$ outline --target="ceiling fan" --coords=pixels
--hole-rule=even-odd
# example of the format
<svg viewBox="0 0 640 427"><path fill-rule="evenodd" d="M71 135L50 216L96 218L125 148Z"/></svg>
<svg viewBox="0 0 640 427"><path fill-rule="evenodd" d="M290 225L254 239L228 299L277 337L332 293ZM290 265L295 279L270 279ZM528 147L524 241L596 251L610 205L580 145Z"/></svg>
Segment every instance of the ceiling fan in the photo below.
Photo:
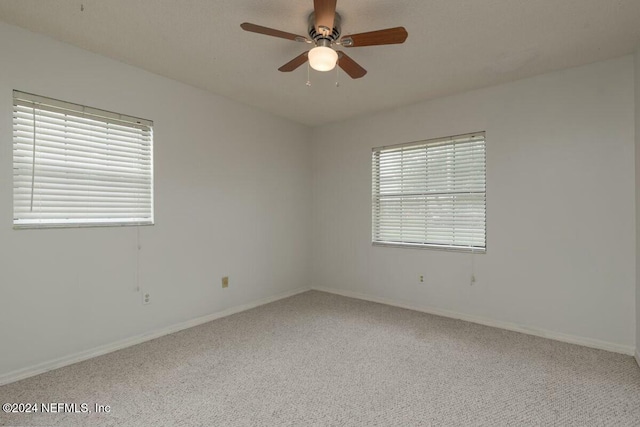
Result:
<svg viewBox="0 0 640 427"><path fill-rule="evenodd" d="M243 30L315 45L312 49L301 54L278 69L282 72L290 72L296 69L308 61L310 66L317 71L329 71L335 68L336 64L346 72L351 78L356 79L363 77L367 71L342 51L335 51L334 46L338 45L345 48L403 43L409 35L404 27L398 27L350 35L341 38L341 17L336 11L336 0L314 0L314 10L308 18L308 37L294 34L249 23L240 24Z"/></svg>

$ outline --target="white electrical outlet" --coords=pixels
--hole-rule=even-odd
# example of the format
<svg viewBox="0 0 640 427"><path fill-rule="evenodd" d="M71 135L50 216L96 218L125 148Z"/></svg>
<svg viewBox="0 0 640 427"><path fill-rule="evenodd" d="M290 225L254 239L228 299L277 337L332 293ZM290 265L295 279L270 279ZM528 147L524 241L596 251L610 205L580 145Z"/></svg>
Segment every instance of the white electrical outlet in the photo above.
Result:
<svg viewBox="0 0 640 427"><path fill-rule="evenodd" d="M419 275L419 282L423 283L424 281L424 277L423 275Z"/></svg>
<svg viewBox="0 0 640 427"><path fill-rule="evenodd" d="M142 304L145 305L150 304L151 300L150 297L150 293L145 291L145 292L142 293Z"/></svg>
<svg viewBox="0 0 640 427"><path fill-rule="evenodd" d="M472 274L470 281L470 285L473 286L475 284L476 280L475 274Z"/></svg>

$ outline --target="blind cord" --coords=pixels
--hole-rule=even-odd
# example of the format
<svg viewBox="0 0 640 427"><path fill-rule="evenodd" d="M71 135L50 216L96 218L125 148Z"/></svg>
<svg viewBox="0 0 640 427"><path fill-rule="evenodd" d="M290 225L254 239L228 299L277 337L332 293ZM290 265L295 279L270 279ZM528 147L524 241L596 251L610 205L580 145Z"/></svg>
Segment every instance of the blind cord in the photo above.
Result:
<svg viewBox="0 0 640 427"><path fill-rule="evenodd" d="M35 169L36 147L36 139L37 141L36 132L36 109L34 104L33 111L33 140L32 163L32 167L31 188L30 207L30 211L33 212L34 196L35 174Z"/></svg>
<svg viewBox="0 0 640 427"><path fill-rule="evenodd" d="M135 280L136 286L135 291L138 292L140 291L140 252L141 248L140 239L140 227L136 225L136 267Z"/></svg>
<svg viewBox="0 0 640 427"><path fill-rule="evenodd" d="M471 249L471 277L470 281L472 286L474 285L476 281L475 274L475 249L473 246Z"/></svg>

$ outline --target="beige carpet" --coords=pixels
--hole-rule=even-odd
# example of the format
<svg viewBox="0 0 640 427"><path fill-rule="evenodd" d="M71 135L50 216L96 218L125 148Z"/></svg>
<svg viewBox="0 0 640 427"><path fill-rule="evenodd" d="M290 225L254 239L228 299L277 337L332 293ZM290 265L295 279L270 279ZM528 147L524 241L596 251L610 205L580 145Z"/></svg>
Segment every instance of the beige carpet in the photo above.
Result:
<svg viewBox="0 0 640 427"><path fill-rule="evenodd" d="M0 402L68 402L111 405L111 414L59 414L15 415L0 414L0 425L185 426L416 426L420 425L511 426L533 425L584 426L640 426L640 369L630 357L368 302L313 291L0 388Z"/></svg>

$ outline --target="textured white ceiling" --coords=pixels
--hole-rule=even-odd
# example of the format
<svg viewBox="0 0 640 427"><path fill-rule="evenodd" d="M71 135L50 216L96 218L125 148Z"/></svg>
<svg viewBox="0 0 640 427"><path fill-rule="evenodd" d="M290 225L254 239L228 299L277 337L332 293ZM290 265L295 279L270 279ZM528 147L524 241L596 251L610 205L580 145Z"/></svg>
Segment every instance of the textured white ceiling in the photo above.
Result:
<svg viewBox="0 0 640 427"><path fill-rule="evenodd" d="M306 49L308 45L242 31L239 24L248 22L305 35L308 15L312 10L313 0L0 0L0 19L130 64L257 107L308 125L318 125L378 110L389 109L423 100L628 54L640 45L640 0L338 0L338 12L343 16L343 35L403 25L410 34L404 45L351 48L347 53L370 72L363 78L353 81L341 72L338 77L341 86L335 87L336 73L311 72L312 87L306 87L307 66L290 73L280 73L276 69Z"/></svg>

